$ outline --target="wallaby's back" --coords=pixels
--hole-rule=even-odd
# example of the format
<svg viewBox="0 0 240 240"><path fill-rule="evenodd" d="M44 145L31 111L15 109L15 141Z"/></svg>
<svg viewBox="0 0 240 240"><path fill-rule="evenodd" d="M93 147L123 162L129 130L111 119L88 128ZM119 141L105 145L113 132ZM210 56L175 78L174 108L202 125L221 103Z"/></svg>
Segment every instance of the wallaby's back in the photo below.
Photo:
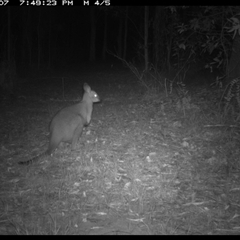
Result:
<svg viewBox="0 0 240 240"><path fill-rule="evenodd" d="M100 101L99 97L95 91L92 91L89 85L85 83L83 87L84 88L84 92L83 96L82 101L77 104L64 108L57 113L53 118L50 124L50 129L49 144L48 149L46 152L39 155L27 161L22 161L18 163L27 165L37 160L44 155L49 155L58 147L61 142L66 142L71 143L71 148L74 150L76 147L77 142L82 132L84 126L86 126L90 123L93 107L93 103Z"/></svg>

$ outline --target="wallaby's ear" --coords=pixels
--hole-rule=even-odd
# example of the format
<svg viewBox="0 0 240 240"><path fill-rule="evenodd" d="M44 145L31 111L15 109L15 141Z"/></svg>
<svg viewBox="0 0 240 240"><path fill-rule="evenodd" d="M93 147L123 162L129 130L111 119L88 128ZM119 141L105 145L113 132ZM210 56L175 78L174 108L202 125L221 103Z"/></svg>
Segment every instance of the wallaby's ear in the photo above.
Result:
<svg viewBox="0 0 240 240"><path fill-rule="evenodd" d="M86 83L84 83L83 88L85 92L90 92L91 90L90 86Z"/></svg>

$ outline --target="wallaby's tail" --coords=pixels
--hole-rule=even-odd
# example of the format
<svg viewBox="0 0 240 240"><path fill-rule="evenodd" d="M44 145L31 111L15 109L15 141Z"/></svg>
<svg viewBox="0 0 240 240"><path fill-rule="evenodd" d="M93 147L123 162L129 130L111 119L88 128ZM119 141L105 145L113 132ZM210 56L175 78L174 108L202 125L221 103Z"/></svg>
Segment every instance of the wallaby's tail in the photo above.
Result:
<svg viewBox="0 0 240 240"><path fill-rule="evenodd" d="M48 151L45 152L40 154L36 156L31 159L26 161L22 161L18 162L18 164L23 165L28 165L32 164L32 163L37 161L41 158L45 156L49 155L48 152Z"/></svg>

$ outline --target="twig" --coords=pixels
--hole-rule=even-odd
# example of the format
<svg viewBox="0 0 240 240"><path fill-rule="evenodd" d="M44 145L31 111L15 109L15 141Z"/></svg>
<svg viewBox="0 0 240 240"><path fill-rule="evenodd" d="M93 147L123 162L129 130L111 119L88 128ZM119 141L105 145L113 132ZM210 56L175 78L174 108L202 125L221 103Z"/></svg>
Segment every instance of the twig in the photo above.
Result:
<svg viewBox="0 0 240 240"><path fill-rule="evenodd" d="M235 125L226 125L222 124L219 124L215 125L204 125L204 127L225 127L236 128L240 128L239 126Z"/></svg>

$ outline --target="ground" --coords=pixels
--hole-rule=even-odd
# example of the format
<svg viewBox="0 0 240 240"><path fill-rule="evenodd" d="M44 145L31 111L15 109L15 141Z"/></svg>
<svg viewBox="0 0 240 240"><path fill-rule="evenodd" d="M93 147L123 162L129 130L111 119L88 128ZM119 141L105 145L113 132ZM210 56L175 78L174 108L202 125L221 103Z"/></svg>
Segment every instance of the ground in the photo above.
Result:
<svg viewBox="0 0 240 240"><path fill-rule="evenodd" d="M184 95L179 95L160 85L157 91L152 88L146 89L130 70L112 68L59 73L54 75L37 77L22 85L16 100L13 102L6 99L1 102L0 131L1 151L0 155L1 173L0 193L1 199L0 234L101 234L105 235L138 234L240 234L240 189L239 158L239 129L237 124L227 125L219 121L224 117L217 110L216 105L219 100L216 91L205 86L191 87ZM85 81L99 94L102 101L94 106L91 124L84 130L76 151L71 151L69 144L62 144L52 156L44 157L37 162L29 166L18 165L18 161L27 160L46 150L48 142L48 125L51 119L58 110L79 101L82 93L82 86Z"/></svg>

